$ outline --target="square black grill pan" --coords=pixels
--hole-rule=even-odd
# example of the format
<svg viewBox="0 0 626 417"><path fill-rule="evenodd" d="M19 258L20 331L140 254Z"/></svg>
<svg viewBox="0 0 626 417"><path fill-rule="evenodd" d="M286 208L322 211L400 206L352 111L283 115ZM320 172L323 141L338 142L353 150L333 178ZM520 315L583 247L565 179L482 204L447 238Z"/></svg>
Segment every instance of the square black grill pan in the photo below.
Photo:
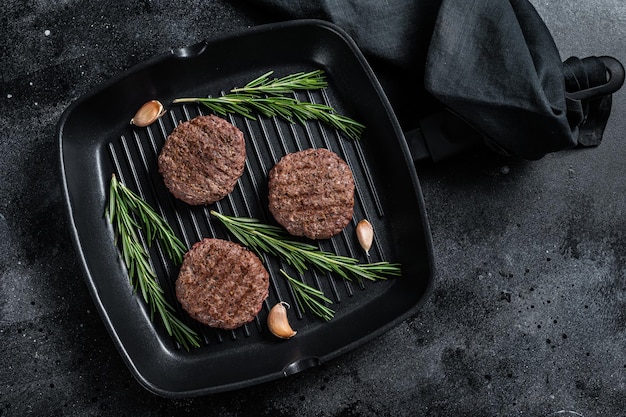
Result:
<svg viewBox="0 0 626 417"><path fill-rule="evenodd" d="M289 375L324 362L364 343L416 313L431 285L433 264L429 230L418 180L404 136L375 76L352 40L343 31L324 21L305 20L257 27L238 34L171 51L134 68L73 103L64 113L58 125L61 172L72 235L92 298L114 342L135 377L147 389L164 397L188 397L235 389ZM317 243L321 249L357 258L362 262L388 261L402 264L402 276L378 282L346 281L330 275L310 271L301 278L321 290L334 301L335 317L328 323L300 310L278 269L285 266L271 256L264 259L271 276L269 297L255 321L231 332L201 326L181 311L173 290L178 271L162 254L157 245L149 249L160 282L170 303L175 305L184 321L202 336L201 347L188 351L177 345L157 319L151 322L148 309L139 294L134 294L114 240L113 230L104 215L112 173L163 215L188 247L204 237L232 238L208 212L213 209L224 214L257 218L267 223L274 223L267 208L266 174L284 154L314 147L330 148L348 162L354 174L356 186L354 218L341 235ZM316 69L324 69L330 86L322 92L297 93L297 98L326 104L366 125L364 136L356 142L315 121L303 125L265 118L250 120L235 116L226 118L244 132L247 149L245 172L232 193L222 201L206 207L191 207L173 198L166 189L157 169L157 156L167 136L178 123L209 111L200 105L170 105L178 97L216 96L272 70L275 77ZM290 323L299 333L289 341L276 340L266 328L267 311L280 300L290 303ZM167 114L147 128L131 127L128 122L143 102L157 98L167 107ZM355 225L364 217L375 227L375 241L368 260L355 238Z"/></svg>

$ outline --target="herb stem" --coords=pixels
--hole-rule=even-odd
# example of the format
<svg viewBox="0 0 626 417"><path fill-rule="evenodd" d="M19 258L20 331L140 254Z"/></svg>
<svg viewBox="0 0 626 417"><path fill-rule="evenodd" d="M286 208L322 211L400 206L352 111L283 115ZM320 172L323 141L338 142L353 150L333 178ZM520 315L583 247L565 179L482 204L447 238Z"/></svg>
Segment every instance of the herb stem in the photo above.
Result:
<svg viewBox="0 0 626 417"><path fill-rule="evenodd" d="M137 195L117 180L116 176L112 175L109 192L109 203L105 213L114 227L116 241L121 247L122 257L127 268L131 285L134 291L140 291L145 302L150 308L150 319L154 320L154 312L158 313L168 333L188 351L191 347L199 347L199 336L176 316L174 308L167 302L163 290L158 281L142 236L138 231L144 230L148 246L156 239L160 241L172 261L179 265L186 250L185 246L176 236L165 220Z"/></svg>
<svg viewBox="0 0 626 417"><path fill-rule="evenodd" d="M219 220L240 242L259 253L264 252L277 256L296 269L299 273L303 273L311 265L320 271L334 273L346 279L361 278L373 281L386 279L387 276L397 276L401 274L400 265L383 261L374 263L362 264L356 259L323 251L312 245L290 239L284 230L276 226L264 224L253 218L227 216L211 210L211 214Z"/></svg>
<svg viewBox="0 0 626 417"><path fill-rule="evenodd" d="M325 321L330 321L334 316L334 311L324 303L332 304L332 300L326 297L322 291L314 288L297 279L290 276L281 268L280 272L286 279L292 289L299 307L304 312L309 311Z"/></svg>
<svg viewBox="0 0 626 417"><path fill-rule="evenodd" d="M224 116L233 113L256 121L254 111L266 117L279 117L291 123L297 122L303 124L308 120L317 120L330 126L342 132L351 139L359 139L365 129L364 125L346 116L339 114L330 106L323 104L297 100L298 99L284 95L300 90L313 90L325 88L327 84L323 76L323 71L317 70L306 73L302 72L293 74L277 79L269 80L272 71L264 74L240 88L234 88L227 94L217 97L202 97L180 98L175 99L172 103L201 103L217 114Z"/></svg>
<svg viewBox="0 0 626 417"><path fill-rule="evenodd" d="M292 74L279 78L270 79L269 77L273 74L273 70L268 72L251 81L243 87L230 89L232 93L274 94L281 94L292 93L298 90L314 90L326 88L328 84L324 78L322 69L308 72L300 72Z"/></svg>

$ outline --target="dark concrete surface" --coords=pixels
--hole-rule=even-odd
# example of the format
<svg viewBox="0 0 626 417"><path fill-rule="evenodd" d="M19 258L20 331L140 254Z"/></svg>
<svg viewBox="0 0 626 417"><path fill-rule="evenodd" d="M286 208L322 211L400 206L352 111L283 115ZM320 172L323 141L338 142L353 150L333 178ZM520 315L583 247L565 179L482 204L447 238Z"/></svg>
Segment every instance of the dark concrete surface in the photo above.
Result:
<svg viewBox="0 0 626 417"><path fill-rule="evenodd" d="M560 152L532 162L477 152L418 170L431 225L436 265L436 286L420 313L371 342L331 362L291 377L242 390L193 399L169 400L152 395L134 380L107 334L87 290L70 239L61 194L55 127L62 112L71 102L109 78L161 52L271 20L244 5L222 1L135 1L91 2L72 0L57 2L7 0L0 5L0 283L0 416L227 416L250 415L281 416L516 416L593 417L626 415L626 151L624 144L626 100L623 91L615 95L613 113L600 148ZM611 55L626 63L626 3L620 0L533 0L550 29L563 56Z"/></svg>

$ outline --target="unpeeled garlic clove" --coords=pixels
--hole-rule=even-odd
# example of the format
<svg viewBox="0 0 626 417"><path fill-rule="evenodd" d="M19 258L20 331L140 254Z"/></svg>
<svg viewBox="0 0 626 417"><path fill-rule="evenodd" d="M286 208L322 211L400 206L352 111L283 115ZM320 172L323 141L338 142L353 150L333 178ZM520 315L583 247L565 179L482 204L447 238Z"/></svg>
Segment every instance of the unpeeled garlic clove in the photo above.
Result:
<svg viewBox="0 0 626 417"><path fill-rule="evenodd" d="M151 124L163 115L165 112L163 105L157 100L151 100L144 104L140 108L135 115L130 121L131 124L140 127L145 127Z"/></svg>
<svg viewBox="0 0 626 417"><path fill-rule="evenodd" d="M267 320L268 327L271 333L282 339L289 339L294 336L297 332L290 327L287 316L287 309L290 305L285 302L280 302L273 306L268 315Z"/></svg>
<svg viewBox="0 0 626 417"><path fill-rule="evenodd" d="M361 246L365 251L367 256L369 256L369 250L372 246L374 234L373 227L370 222L364 219L357 224L356 228L356 232L357 238Z"/></svg>

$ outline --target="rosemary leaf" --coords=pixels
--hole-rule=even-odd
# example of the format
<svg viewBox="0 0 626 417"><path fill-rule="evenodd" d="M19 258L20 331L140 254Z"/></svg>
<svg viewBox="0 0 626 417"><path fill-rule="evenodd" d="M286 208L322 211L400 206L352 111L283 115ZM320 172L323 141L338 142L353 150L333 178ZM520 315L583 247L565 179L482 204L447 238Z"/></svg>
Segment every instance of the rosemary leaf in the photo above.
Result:
<svg viewBox="0 0 626 417"><path fill-rule="evenodd" d="M323 104L301 101L285 95L300 90L314 90L328 87L321 70L317 70L306 73L302 72L293 74L277 79L270 80L271 71L262 75L240 88L233 88L229 93L219 97L197 98L176 98L172 103L201 103L217 114L224 116L231 113L237 114L255 121L254 111L266 117L279 117L291 123L297 122L303 124L309 120L316 120L326 124L342 132L351 139L359 139L365 129L364 125L346 116L339 114L330 106Z"/></svg>
<svg viewBox="0 0 626 417"><path fill-rule="evenodd" d="M169 256L175 263L180 264L186 249L183 243L177 238L169 225L146 203L137 195L117 180L114 174L110 182L109 199L106 214L115 230L116 240L121 246L122 257L127 268L131 285L134 291L139 291L150 310L150 319L154 320L154 313L158 313L168 333L187 350L193 347L199 347L199 336L176 316L174 308L165 299L164 293L157 280L156 274L150 260L150 256L140 238L138 230L144 230L149 245L155 239L159 240Z"/></svg>
<svg viewBox="0 0 626 417"><path fill-rule="evenodd" d="M332 304L332 300L326 297L322 291L312 287L288 275L285 271L281 269L280 272L286 278L288 283L292 289L299 307L304 312L309 311L325 321L330 321L334 316L334 311L324 303Z"/></svg>
<svg viewBox="0 0 626 417"><path fill-rule="evenodd" d="M313 90L327 88L327 83L324 78L322 70L315 70L310 72L300 72L288 75L278 79L276 78L269 80L274 71L270 71L251 81L243 87L239 88L233 88L230 92L235 93L272 94L281 94L292 93L298 90Z"/></svg>
<svg viewBox="0 0 626 417"><path fill-rule="evenodd" d="M320 250L316 247L307 243L291 240L285 231L279 227L262 223L255 219L227 216L212 210L209 212L220 221L240 242L258 253L264 252L277 256L296 269L299 273L303 273L311 265L320 271L334 273L346 279L361 278L369 280L384 280L388 276L397 276L401 274L400 264L383 261L367 264L362 264L356 259Z"/></svg>

